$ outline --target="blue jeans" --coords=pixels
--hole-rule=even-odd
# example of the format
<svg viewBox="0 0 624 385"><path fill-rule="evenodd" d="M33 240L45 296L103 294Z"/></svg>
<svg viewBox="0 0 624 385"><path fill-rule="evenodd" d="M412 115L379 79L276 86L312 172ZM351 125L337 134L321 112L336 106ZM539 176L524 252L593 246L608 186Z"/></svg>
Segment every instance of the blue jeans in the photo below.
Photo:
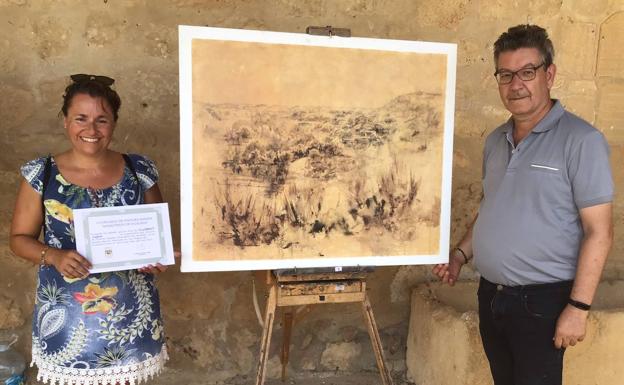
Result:
<svg viewBox="0 0 624 385"><path fill-rule="evenodd" d="M564 349L556 349L553 341L557 319L566 305L570 294L573 282L569 281L535 285L509 287L495 284L481 278L478 292L480 324L480 332L485 352L490 364L490 368L495 385L561 385Z"/></svg>

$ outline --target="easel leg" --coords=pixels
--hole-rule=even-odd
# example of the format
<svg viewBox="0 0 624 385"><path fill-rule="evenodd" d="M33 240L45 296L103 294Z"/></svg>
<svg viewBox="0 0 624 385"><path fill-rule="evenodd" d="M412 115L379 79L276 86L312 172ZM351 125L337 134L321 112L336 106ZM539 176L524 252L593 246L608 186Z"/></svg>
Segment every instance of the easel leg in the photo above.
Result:
<svg viewBox="0 0 624 385"><path fill-rule="evenodd" d="M368 296L366 294L362 305L367 327L375 355L382 382L383 385L393 385L392 379L386 366L380 337L372 309Z"/></svg>
<svg viewBox="0 0 624 385"><path fill-rule="evenodd" d="M283 337L281 354L282 376L281 375L282 382L286 382L286 373L287 367L289 360L289 353L291 336L292 332L293 318L293 313L290 307L283 309Z"/></svg>
<svg viewBox="0 0 624 385"><path fill-rule="evenodd" d="M271 338L276 309L277 297L277 287L274 283L269 290L269 296L267 300L266 309L264 320L264 325L261 342L260 353L260 357L257 374L256 385L263 385L265 380L266 372L266 364L267 364Z"/></svg>

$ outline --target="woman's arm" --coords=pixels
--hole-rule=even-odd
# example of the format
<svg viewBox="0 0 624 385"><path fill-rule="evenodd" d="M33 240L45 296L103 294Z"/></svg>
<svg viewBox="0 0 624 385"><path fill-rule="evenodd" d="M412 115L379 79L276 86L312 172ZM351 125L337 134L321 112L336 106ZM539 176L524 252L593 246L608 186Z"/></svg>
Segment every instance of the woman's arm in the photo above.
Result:
<svg viewBox="0 0 624 385"><path fill-rule="evenodd" d="M38 239L43 222L43 215L41 201L41 197L24 179L20 184L16 199L10 235L10 248L16 255L30 261L35 264L40 264L41 254L45 247Z"/></svg>
<svg viewBox="0 0 624 385"><path fill-rule="evenodd" d="M60 273L69 278L79 278L88 275L89 262L74 250L65 250L50 248L38 240L43 222L43 214L41 196L23 179L17 194L10 234L10 247L14 254L36 264L44 263L48 265L53 265Z"/></svg>
<svg viewBox="0 0 624 385"><path fill-rule="evenodd" d="M163 202L163 198L158 185L156 182L153 186L144 193L144 203L148 204L153 203L161 203Z"/></svg>

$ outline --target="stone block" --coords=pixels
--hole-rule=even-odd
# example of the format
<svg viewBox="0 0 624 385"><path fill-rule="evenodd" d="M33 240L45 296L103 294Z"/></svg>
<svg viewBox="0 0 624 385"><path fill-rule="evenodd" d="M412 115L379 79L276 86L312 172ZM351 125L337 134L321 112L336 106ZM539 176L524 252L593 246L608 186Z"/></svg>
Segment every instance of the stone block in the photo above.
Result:
<svg viewBox="0 0 624 385"><path fill-rule="evenodd" d="M624 111L621 105L621 98L624 93L624 79L619 79L605 78L598 81L598 95L597 118L596 125L605 135L608 140L611 144L620 144L624 143Z"/></svg>
<svg viewBox="0 0 624 385"><path fill-rule="evenodd" d="M561 10L571 16L571 18L584 20L591 19L601 19L608 15L610 2L613 0L575 0L573 1L563 1Z"/></svg>
<svg viewBox="0 0 624 385"><path fill-rule="evenodd" d="M0 3L0 7L3 6L8 6L13 5L22 6L27 4L27 0L1 0Z"/></svg>
<svg viewBox="0 0 624 385"><path fill-rule="evenodd" d="M0 70L5 73L11 72L15 69L16 65L15 58L10 55L0 55ZM0 41L0 51L5 52L10 52L11 46L11 41L6 39Z"/></svg>
<svg viewBox="0 0 624 385"><path fill-rule="evenodd" d="M406 354L407 376L408 380L420 385L439 385L443 384L466 385L491 385L492 381L489 377L489 370L480 339L478 328L478 317L476 311L476 283L467 283L459 282L454 289L436 284L425 284L417 286L412 292L411 311Z"/></svg>
<svg viewBox="0 0 624 385"><path fill-rule="evenodd" d="M484 20L493 20L497 21L502 20L509 19L512 14L514 18L514 22L508 24L511 26L522 22L535 22L535 20L526 20L532 16L550 17L559 13L562 5L562 1L555 1L533 0L524 1L514 0L490 0L484 1L482 0L479 9L479 13L478 17Z"/></svg>
<svg viewBox="0 0 624 385"><path fill-rule="evenodd" d="M422 24L436 26L441 28L457 30L460 22L465 18L469 8L470 1L466 0L441 0L443 1L429 2L418 2L416 8Z"/></svg>
<svg viewBox="0 0 624 385"><path fill-rule="evenodd" d="M5 296L0 296L0 329L6 329L15 328L21 326L25 323L24 317L18 305L14 299L9 298Z"/></svg>
<svg viewBox="0 0 624 385"><path fill-rule="evenodd" d="M33 94L25 89L5 84L0 85L0 94L7 96L0 99L0 115L2 118L2 124L4 129L14 128L23 125L29 117L31 117L35 112L35 102Z"/></svg>
<svg viewBox="0 0 624 385"><path fill-rule="evenodd" d="M618 12L609 17L606 21L603 22L600 28L600 41L598 53L597 76L607 76L624 78L624 50L622 50L622 36L624 36L624 12Z"/></svg>
<svg viewBox="0 0 624 385"><path fill-rule="evenodd" d="M51 17L43 17L45 18L37 19L32 25L32 36L38 54L41 59L46 60L52 57L57 57L67 52L69 47L69 40L71 33L71 29L59 23L58 21Z"/></svg>
<svg viewBox="0 0 624 385"><path fill-rule="evenodd" d="M624 355L624 336L622 332L624 325L624 281L619 280L601 282L589 318L587 333L585 340L574 347L567 349L564 361L564 385L586 385L590 384L611 385L622 385L622 376L621 359Z"/></svg>
<svg viewBox="0 0 624 385"><path fill-rule="evenodd" d="M86 31L84 37L88 46L99 47L104 47L113 44L118 39L121 34L122 26L115 18L104 12L94 12L88 16L86 23Z"/></svg>
<svg viewBox="0 0 624 385"><path fill-rule="evenodd" d="M595 81L591 80L574 80L570 78L561 76L564 80L559 88L553 91L553 97L560 98L562 103L567 110L579 116L592 124L595 124L597 88Z"/></svg>
<svg viewBox="0 0 624 385"><path fill-rule="evenodd" d="M418 285L412 292L411 313L406 356L407 374L409 380L420 385L438 385L443 384L466 385L492 385L488 364L479 337L476 295L477 282L458 282L455 287L444 286L438 283ZM585 340L574 347L567 349L564 360L564 385L586 385L590 384L611 385L621 385L621 358L624 354L624 335L620 332L624 326L624 299L621 294L624 290L624 281L606 281L600 284L588 322L587 334Z"/></svg>
<svg viewBox="0 0 624 385"><path fill-rule="evenodd" d="M362 351L362 347L358 343L350 342L343 342L337 343L328 344L321 357L321 365L328 370L342 370L342 371L350 369L353 364Z"/></svg>
<svg viewBox="0 0 624 385"><path fill-rule="evenodd" d="M556 47L565 47L564 49L556 50L555 59L559 73L569 75L575 79L593 79L594 74L597 48L597 26L593 23L587 23L564 19L560 28L565 33L561 33L559 38L554 41Z"/></svg>

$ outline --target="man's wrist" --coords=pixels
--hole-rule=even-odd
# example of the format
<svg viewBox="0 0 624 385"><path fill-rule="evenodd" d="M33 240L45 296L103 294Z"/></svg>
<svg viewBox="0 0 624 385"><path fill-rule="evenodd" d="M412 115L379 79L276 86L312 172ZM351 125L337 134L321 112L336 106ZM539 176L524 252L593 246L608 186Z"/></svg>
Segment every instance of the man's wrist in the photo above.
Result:
<svg viewBox="0 0 624 385"><path fill-rule="evenodd" d="M473 256L469 257L468 257L466 253L463 249L459 247L455 247L452 251L457 253L457 254L462 256L464 260L464 264L467 264Z"/></svg>
<svg viewBox="0 0 624 385"><path fill-rule="evenodd" d="M591 305L586 303L569 298L568 300L568 304L576 308L584 311L588 311L591 309Z"/></svg>

